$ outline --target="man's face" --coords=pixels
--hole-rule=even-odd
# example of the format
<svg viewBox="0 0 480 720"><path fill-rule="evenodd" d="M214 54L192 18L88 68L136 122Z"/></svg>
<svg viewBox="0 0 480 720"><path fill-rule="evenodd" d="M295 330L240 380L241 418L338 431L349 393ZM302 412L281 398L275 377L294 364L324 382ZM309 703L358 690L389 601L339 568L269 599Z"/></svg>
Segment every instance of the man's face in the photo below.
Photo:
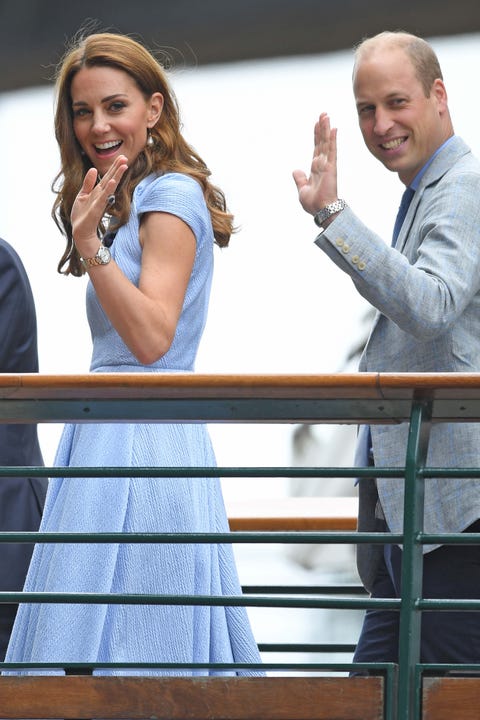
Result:
<svg viewBox="0 0 480 720"><path fill-rule="evenodd" d="M401 181L408 185L435 151L452 133L448 112L445 88L440 79L434 81L429 97L425 96L424 88L416 75L411 60L403 49L396 47L380 47L373 50L360 57L355 68L353 85L359 120L359 125L368 150L391 171L397 172Z"/></svg>

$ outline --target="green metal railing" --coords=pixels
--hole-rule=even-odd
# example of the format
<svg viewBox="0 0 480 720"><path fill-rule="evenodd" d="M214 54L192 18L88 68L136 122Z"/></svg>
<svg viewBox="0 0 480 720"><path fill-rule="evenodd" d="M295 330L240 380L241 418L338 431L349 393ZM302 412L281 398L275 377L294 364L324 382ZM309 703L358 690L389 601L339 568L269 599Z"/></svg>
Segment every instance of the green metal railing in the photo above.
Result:
<svg viewBox="0 0 480 720"><path fill-rule="evenodd" d="M193 468L127 467L48 468L2 467L0 476L90 477L295 477L391 477L405 482L404 530L402 534L334 532L255 532L170 534L136 533L50 533L0 532L0 542L191 543L403 543L402 599L369 599L356 587L338 587L246 586L243 596L194 596L1 592L0 602L105 603L141 604L232 605L259 607L363 609L371 608L397 610L400 615L399 666L389 663L362 664L309 662L263 663L261 667L268 671L339 672L362 669L385 676L385 719L405 720L420 718L422 678L424 674L459 669L457 665L421 665L420 660L420 611L480 609L480 600L428 600L421 598L423 543L471 543L480 541L478 534L430 535L423 533L424 480L429 477L480 477L480 468L426 468L429 434L433 422L480 421L480 378L475 375L390 375L366 374L311 376L222 376L113 374L76 376L28 376L0 375L0 422L136 422L323 423L410 423L405 468L349 468L247 467ZM261 666L241 664L109 664L101 667L133 668L257 669ZM325 644L272 644L259 647L264 652L344 652L352 648ZM64 667L69 671L89 671L94 665L52 663L41 667ZM4 669L30 668L38 664L3 664ZM480 672L480 664L461 668Z"/></svg>

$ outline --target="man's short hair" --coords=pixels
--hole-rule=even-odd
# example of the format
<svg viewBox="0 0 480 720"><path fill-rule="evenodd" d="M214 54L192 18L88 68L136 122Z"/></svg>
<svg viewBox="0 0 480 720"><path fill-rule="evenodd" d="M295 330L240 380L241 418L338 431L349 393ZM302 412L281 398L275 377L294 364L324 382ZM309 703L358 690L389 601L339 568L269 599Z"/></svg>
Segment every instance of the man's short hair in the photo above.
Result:
<svg viewBox="0 0 480 720"><path fill-rule="evenodd" d="M362 56L384 45L396 47L404 50L411 60L415 73L423 88L425 96L429 98L434 81L443 77L438 58L430 44L423 39L412 34L401 31L385 31L374 36L363 40L355 47L355 67Z"/></svg>

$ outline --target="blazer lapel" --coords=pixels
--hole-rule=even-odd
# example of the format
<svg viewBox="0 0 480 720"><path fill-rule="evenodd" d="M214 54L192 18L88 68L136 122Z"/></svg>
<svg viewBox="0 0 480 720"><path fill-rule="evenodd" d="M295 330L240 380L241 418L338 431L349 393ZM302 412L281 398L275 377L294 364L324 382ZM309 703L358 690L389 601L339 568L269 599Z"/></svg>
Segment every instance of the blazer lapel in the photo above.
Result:
<svg viewBox="0 0 480 720"><path fill-rule="evenodd" d="M410 233L415 217L417 209L421 201L425 188L437 182L456 162L462 156L471 151L461 138L454 136L448 145L436 156L427 169L422 177L418 187L415 192L397 240L396 247L398 251L402 252L409 237Z"/></svg>

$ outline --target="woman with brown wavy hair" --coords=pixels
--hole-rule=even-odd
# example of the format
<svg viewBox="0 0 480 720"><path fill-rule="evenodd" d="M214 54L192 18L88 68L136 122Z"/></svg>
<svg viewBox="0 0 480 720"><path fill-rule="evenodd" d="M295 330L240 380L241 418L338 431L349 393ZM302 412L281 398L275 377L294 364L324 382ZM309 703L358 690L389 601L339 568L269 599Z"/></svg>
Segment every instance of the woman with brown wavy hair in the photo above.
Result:
<svg viewBox="0 0 480 720"><path fill-rule="evenodd" d="M178 107L162 67L144 46L122 34L98 33L85 37L68 51L58 70L55 126L62 168L55 182L57 195L53 213L68 242L58 270L75 276L88 272L87 313L93 339L92 372L191 372L206 319L213 266L213 242L227 246L232 229L232 216L226 211L224 194L210 183L207 166L181 135ZM21 605L6 658L10 662L88 663L101 674L104 663L185 663L260 662L244 608L160 605L78 604ZM241 593L230 544L52 544L36 545L25 588L29 591L62 592L228 595ZM228 525L218 478L53 478L50 483L41 530L60 532L228 532ZM66 424L57 453L57 466L214 466L215 458L204 424ZM133 670L143 675L164 670ZM174 673L206 672L184 668Z"/></svg>

